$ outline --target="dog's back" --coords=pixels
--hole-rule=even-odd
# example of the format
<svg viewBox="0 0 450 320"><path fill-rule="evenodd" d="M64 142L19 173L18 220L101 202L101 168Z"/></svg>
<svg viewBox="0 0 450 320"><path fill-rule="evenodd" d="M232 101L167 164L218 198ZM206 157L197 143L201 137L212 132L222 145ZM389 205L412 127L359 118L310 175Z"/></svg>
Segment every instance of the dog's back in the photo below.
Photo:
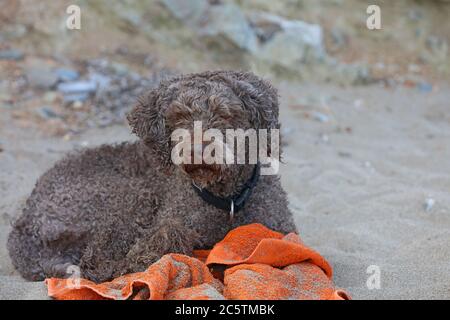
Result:
<svg viewBox="0 0 450 320"><path fill-rule="evenodd" d="M137 231L140 224L147 225L151 223L152 211L157 210L157 205L152 196L161 190L158 186L159 172L157 166L147 154L143 153L141 143L125 143L113 146L106 145L73 153L56 163L54 167L41 176L28 200L21 216L13 225L7 244L13 265L28 280L41 280L48 274L64 276L67 264L76 264L80 261L83 251L96 229L102 232L102 223L123 217L135 222Z"/></svg>

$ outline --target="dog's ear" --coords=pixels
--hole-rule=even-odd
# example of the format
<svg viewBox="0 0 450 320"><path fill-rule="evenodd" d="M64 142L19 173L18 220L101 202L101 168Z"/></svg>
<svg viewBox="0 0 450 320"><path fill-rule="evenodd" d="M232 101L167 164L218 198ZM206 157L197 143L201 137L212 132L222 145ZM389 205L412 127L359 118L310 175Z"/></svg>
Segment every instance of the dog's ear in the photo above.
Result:
<svg viewBox="0 0 450 320"><path fill-rule="evenodd" d="M268 143L267 148L268 154L275 156L274 149L272 151L271 130L276 129L280 132L278 94L277 90L267 81L262 79L250 72L244 73L237 73L231 82L231 86L234 92L241 100L246 111L248 112L250 121L255 130L264 129L271 131L267 132ZM281 146L281 134L278 137L278 156L280 159L282 153Z"/></svg>
<svg viewBox="0 0 450 320"><path fill-rule="evenodd" d="M241 100L244 106L244 109L248 112L251 122L255 129L279 129L280 126L278 118L279 114L278 97L277 91L269 82L262 79L251 73L239 73L238 76L231 81L231 86L233 91Z"/></svg>
<svg viewBox="0 0 450 320"><path fill-rule="evenodd" d="M159 157L162 162L167 165L170 159L170 141L168 136L166 133L164 113L162 106L162 103L160 103L157 89L153 89L143 95L139 98L137 103L127 116L128 123L132 129L132 133L136 134L145 144L147 146L154 151L155 155Z"/></svg>

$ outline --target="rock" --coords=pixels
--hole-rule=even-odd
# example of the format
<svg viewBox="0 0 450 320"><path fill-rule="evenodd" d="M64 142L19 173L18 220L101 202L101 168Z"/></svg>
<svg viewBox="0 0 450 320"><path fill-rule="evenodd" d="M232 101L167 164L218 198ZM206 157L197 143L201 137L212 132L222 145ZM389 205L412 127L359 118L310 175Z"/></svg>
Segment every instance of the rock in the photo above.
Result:
<svg viewBox="0 0 450 320"><path fill-rule="evenodd" d="M88 93L95 92L97 89L97 84L95 81L91 80L87 80L85 81L78 81L72 82L60 83L57 88L58 90L59 91L66 95L73 94Z"/></svg>
<svg viewBox="0 0 450 320"><path fill-rule="evenodd" d="M202 18L209 6L209 2L206 0L193 0L189 1L181 0L163 0L162 2L171 13L174 16L179 20L192 27L193 27L200 23Z"/></svg>
<svg viewBox="0 0 450 320"><path fill-rule="evenodd" d="M49 91L44 94L43 98L46 103L52 103L56 101L58 97L58 93L54 91Z"/></svg>
<svg viewBox="0 0 450 320"><path fill-rule="evenodd" d="M63 120L70 123L71 130L83 130L90 127L107 126L118 123L123 123L126 114L136 102L137 97L141 95L145 90L155 87L161 79L166 77L170 72L165 70L153 71L146 77L134 72L125 65L103 58L86 61L87 74L81 78L74 81L60 82L56 87L56 91L48 91L44 97L46 105L53 105L61 100L67 108L61 115L61 119L50 119L45 122L50 127L51 123L57 124L57 120ZM43 118L54 116L45 110L38 110ZM74 76L73 72L63 72L55 70L55 74ZM72 112L70 117L65 117L66 112ZM69 60L65 65L72 65ZM73 71L71 68L61 68Z"/></svg>
<svg viewBox="0 0 450 320"><path fill-rule="evenodd" d="M426 38L426 44L431 51L434 52L440 51L445 42L443 40L436 36L431 35Z"/></svg>
<svg viewBox="0 0 450 320"><path fill-rule="evenodd" d="M58 77L55 72L52 71L50 67L44 66L32 66L27 69L26 73L26 77L28 81L29 85L33 87L46 90L50 89L56 85L58 81Z"/></svg>
<svg viewBox="0 0 450 320"><path fill-rule="evenodd" d="M72 104L72 108L75 110L81 110L83 107L83 102L79 100L77 101L76 101Z"/></svg>
<svg viewBox="0 0 450 320"><path fill-rule="evenodd" d="M93 93L97 91L99 87L98 82L92 79L84 80L68 82L60 83L57 88L59 92L60 92L64 95L63 99L64 103L82 102L86 101L89 97L91 93Z"/></svg>
<svg viewBox="0 0 450 320"><path fill-rule="evenodd" d="M2 104L0 104L1 106L3 103L8 104L12 104L14 99L13 100L13 96L10 93L6 92L4 92L0 91L0 102L2 102Z"/></svg>
<svg viewBox="0 0 450 320"><path fill-rule="evenodd" d="M325 143L329 143L330 141L330 140L329 136L325 134L321 134L320 137L320 141L324 142Z"/></svg>
<svg viewBox="0 0 450 320"><path fill-rule="evenodd" d="M363 107L365 103L363 99L357 99L353 101L353 106L357 109L359 109Z"/></svg>
<svg viewBox="0 0 450 320"><path fill-rule="evenodd" d="M424 206L424 210L428 212L432 209L435 204L435 200L431 198L427 198L425 201Z"/></svg>
<svg viewBox="0 0 450 320"><path fill-rule="evenodd" d="M97 88L100 90L103 90L107 88L111 81L111 80L109 77L102 74L95 72L91 72L89 76L89 79L97 84Z"/></svg>
<svg viewBox="0 0 450 320"><path fill-rule="evenodd" d="M327 69L327 75L329 79L337 83L359 85L364 85L372 83L376 81L372 75L367 65L355 63L351 64L343 64L335 61L333 62L329 62L330 60L326 63Z"/></svg>
<svg viewBox="0 0 450 320"><path fill-rule="evenodd" d="M72 69L66 68L59 68L55 70L56 75L57 75L59 80L65 82L74 81L79 79L80 75L77 71Z"/></svg>
<svg viewBox="0 0 450 320"><path fill-rule="evenodd" d="M343 158L351 158L352 156L353 155L349 152L345 151L338 151L338 156L342 157Z"/></svg>
<svg viewBox="0 0 450 320"><path fill-rule="evenodd" d="M282 31L282 27L278 23L274 23L268 20L263 20L258 18L260 17L254 15L250 15L250 24L251 26L254 30L260 42L264 43L268 41L273 38L273 37L277 32Z"/></svg>
<svg viewBox="0 0 450 320"><path fill-rule="evenodd" d="M432 84L431 84L427 82L421 82L417 83L416 87L420 92L427 93L432 92L433 87Z"/></svg>
<svg viewBox="0 0 450 320"><path fill-rule="evenodd" d="M329 117L326 115L317 111L313 111L312 114L313 119L320 122L325 123L329 121Z"/></svg>
<svg viewBox="0 0 450 320"><path fill-rule="evenodd" d="M89 146L90 142L89 144L89 141L81 141L79 144L80 146L84 148Z"/></svg>
<svg viewBox="0 0 450 320"><path fill-rule="evenodd" d="M89 97L89 93L85 92L81 92L83 93L75 93L64 95L64 100L63 98L64 103L81 102L82 102L86 101Z"/></svg>
<svg viewBox="0 0 450 320"><path fill-rule="evenodd" d="M6 42L6 41L10 41L16 39L18 39L23 37L27 34L27 30L28 31L26 26L22 24L8 24L2 26L2 31L0 37L0 39Z"/></svg>
<svg viewBox="0 0 450 320"><path fill-rule="evenodd" d="M53 111L50 107L45 106L37 109L36 112L41 118L45 119L56 118L60 118L60 115Z"/></svg>
<svg viewBox="0 0 450 320"><path fill-rule="evenodd" d="M24 57L24 53L21 51L17 49L7 49L3 50L0 50L0 60L11 60L18 61L23 59Z"/></svg>
<svg viewBox="0 0 450 320"><path fill-rule="evenodd" d="M409 9L408 15L409 19L414 20L412 21L417 21L423 18L423 16L422 12L416 9L411 9L410 11Z"/></svg>
<svg viewBox="0 0 450 320"><path fill-rule="evenodd" d="M201 35L205 35L211 37L215 37L222 36L229 40L238 47L255 54L259 50L257 37L255 32L251 27L249 23L239 7L228 2L227 4L211 6L208 16L208 23L204 27L200 26L199 31Z"/></svg>
<svg viewBox="0 0 450 320"><path fill-rule="evenodd" d="M206 0L195 0L191 1L179 0L163 0L163 3L172 15L199 34L199 36L214 40L222 41L219 39L224 38L240 48L252 52L257 51L258 47L257 36L244 15L238 6L232 3L211 3Z"/></svg>
<svg viewBox="0 0 450 320"><path fill-rule="evenodd" d="M323 41L323 36L322 29L319 25L311 24L298 20L290 20L271 14L264 12L253 12L247 16L250 22L261 40L261 33L262 35L263 42L255 54L258 57L269 62L279 64L290 69L295 64L321 60L326 56Z"/></svg>
<svg viewBox="0 0 450 320"><path fill-rule="evenodd" d="M347 43L347 39L345 35L341 30L337 28L333 28L331 31L331 36L334 44L337 48L341 48L342 47Z"/></svg>
<svg viewBox="0 0 450 320"><path fill-rule="evenodd" d="M119 63L111 63L110 66L112 70L116 75L120 76L124 76L128 74L129 72L129 70L127 66L123 64Z"/></svg>
<svg viewBox="0 0 450 320"><path fill-rule="evenodd" d="M132 6L126 4L118 1L116 1L110 6L115 6L114 10L120 18L127 22L128 23L135 28L142 26L142 11L137 9Z"/></svg>

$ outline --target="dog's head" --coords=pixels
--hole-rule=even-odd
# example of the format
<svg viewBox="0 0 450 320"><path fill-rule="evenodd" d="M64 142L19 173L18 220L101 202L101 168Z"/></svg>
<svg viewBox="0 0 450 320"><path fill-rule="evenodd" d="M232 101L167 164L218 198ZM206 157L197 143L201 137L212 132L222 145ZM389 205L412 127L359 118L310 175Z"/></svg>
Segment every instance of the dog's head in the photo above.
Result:
<svg viewBox="0 0 450 320"><path fill-rule="evenodd" d="M227 134L227 129L255 129L256 133L260 129L279 129L277 91L267 82L250 73L246 73L226 71L216 71L182 76L161 82L159 86L145 94L127 117L134 133L160 158L163 165L168 166L173 165L173 149L177 143L173 138L173 134L177 129L181 129L191 137L189 160L176 165L184 173L190 176L194 182L203 187L219 181L234 172L238 172L244 164L206 163L195 161L195 153L200 154L200 159L211 141L216 141L217 135L208 142L205 136L199 141L195 139L199 123L203 134L210 128L222 133L225 141ZM246 153L248 161L248 149Z"/></svg>

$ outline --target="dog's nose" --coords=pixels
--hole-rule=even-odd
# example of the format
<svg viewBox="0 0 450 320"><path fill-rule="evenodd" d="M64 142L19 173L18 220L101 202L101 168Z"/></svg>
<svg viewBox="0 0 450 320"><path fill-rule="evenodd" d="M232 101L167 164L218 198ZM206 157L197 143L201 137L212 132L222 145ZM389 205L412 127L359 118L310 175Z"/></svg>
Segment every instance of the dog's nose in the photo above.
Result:
<svg viewBox="0 0 450 320"><path fill-rule="evenodd" d="M189 174L201 169L205 170L210 168L207 165L203 164L185 164L184 163L183 168L187 174L188 172Z"/></svg>

